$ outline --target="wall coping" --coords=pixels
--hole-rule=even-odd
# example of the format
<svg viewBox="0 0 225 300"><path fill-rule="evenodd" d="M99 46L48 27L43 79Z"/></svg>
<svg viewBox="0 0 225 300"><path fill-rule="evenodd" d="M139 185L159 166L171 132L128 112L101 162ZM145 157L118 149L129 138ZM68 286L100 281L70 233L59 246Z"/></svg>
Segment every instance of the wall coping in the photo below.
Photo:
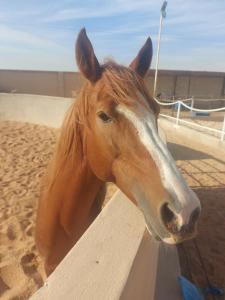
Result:
<svg viewBox="0 0 225 300"><path fill-rule="evenodd" d="M141 212L137 208L125 195L118 191L104 208L100 214L56 269L47 280L44 286L29 299L34 300L40 300L45 299L52 300L71 299L87 300L91 299L96 300L102 299L117 300L128 300L132 299L151 300L164 300L168 299L181 300L181 294L177 279L180 272L176 247L157 242L147 233L144 218Z"/></svg>

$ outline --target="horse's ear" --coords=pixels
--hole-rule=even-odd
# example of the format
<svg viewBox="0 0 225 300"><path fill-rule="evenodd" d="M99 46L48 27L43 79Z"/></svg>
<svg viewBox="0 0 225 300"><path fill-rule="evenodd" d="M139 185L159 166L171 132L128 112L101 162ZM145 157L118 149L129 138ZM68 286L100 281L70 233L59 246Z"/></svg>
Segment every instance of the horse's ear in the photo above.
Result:
<svg viewBox="0 0 225 300"><path fill-rule="evenodd" d="M80 32L77 39L76 44L76 58L77 64L81 73L90 81L93 83L97 81L101 76L101 68L99 63L95 55L94 50L90 41L88 37L87 36L85 28L82 28Z"/></svg>
<svg viewBox="0 0 225 300"><path fill-rule="evenodd" d="M144 77L146 74L150 66L152 58L153 51L151 38L149 37L141 49L138 54L132 62L129 67L135 71L136 73L142 77Z"/></svg>

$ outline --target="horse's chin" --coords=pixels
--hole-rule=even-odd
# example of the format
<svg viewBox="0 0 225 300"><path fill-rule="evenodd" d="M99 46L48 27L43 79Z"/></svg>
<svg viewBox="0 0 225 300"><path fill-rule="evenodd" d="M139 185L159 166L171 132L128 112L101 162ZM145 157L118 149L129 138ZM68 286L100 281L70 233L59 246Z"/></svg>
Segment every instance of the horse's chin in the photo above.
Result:
<svg viewBox="0 0 225 300"><path fill-rule="evenodd" d="M184 237L182 237L178 235L177 236L175 235L170 234L170 236L165 238L164 237L160 237L151 227L151 230L149 230L148 226L146 226L148 231L152 238L154 240L158 242L162 242L168 245L175 245L180 244L184 242L195 238L197 234L197 231L193 232L193 233L188 235Z"/></svg>
<svg viewBox="0 0 225 300"><path fill-rule="evenodd" d="M168 232L168 237L162 237L158 235L151 225L151 227L150 227L146 224L147 231L148 231L152 238L153 239L158 242L162 242L169 245L176 245L188 240L190 240L196 237L197 233L197 230L194 231L188 235L187 235L184 237L183 237L179 235L174 235Z"/></svg>

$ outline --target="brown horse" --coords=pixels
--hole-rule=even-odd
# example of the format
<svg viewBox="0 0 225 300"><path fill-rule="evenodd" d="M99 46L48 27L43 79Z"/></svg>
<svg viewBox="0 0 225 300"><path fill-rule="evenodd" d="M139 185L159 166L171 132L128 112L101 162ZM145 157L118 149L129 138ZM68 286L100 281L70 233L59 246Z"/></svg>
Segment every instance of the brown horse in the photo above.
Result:
<svg viewBox="0 0 225 300"><path fill-rule="evenodd" d="M64 121L55 154L48 171L38 209L36 232L36 240L38 249L45 259L45 273L50 274L65 256L100 212L105 193L105 182L113 182L140 208L145 218L147 228L151 234L164 242L174 244L192 237L195 233L196 224L200 211L200 203L193 191L188 187L177 168L167 148L158 135L157 122L159 107L147 91L143 79L149 68L152 57L152 45L150 37L128 68L112 62L100 65L84 29L78 35L76 46L76 57L79 68L86 80L80 93L68 112Z"/></svg>

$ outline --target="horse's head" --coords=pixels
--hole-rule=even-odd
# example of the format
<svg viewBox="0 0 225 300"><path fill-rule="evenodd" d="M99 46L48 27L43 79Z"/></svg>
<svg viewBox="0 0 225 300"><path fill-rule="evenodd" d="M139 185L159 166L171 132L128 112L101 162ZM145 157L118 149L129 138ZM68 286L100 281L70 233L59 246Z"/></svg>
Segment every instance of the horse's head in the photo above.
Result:
<svg viewBox="0 0 225 300"><path fill-rule="evenodd" d="M184 240L193 237L200 212L200 203L194 192L189 188L178 170L174 161L166 146L159 137L157 126L158 106L148 93L144 83L143 79L149 68L152 57L152 45L150 37L128 68L109 62L101 66L95 55L91 44L83 28L78 37L76 47L76 53L77 63L81 72L87 80L82 91L83 111L85 118L85 144L88 162L94 174L101 180L114 182L140 209L144 215L148 230L155 236L167 243L173 244Z"/></svg>

